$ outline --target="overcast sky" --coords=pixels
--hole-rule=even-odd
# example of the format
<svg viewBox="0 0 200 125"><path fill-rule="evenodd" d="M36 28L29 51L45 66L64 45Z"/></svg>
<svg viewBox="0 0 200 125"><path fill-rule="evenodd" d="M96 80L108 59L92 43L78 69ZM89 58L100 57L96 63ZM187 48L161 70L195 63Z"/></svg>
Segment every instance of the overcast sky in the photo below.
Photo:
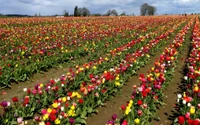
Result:
<svg viewBox="0 0 200 125"><path fill-rule="evenodd" d="M125 10L126 14L130 14L134 13L135 15L139 15L140 13L140 7L143 3L147 3L156 7L157 9L157 14L180 14L185 12L188 13L200 13L200 0L0 0L0 13L3 14L22 14L33 15L37 14L46 15L53 15L57 14L59 15L63 14L64 10L68 11L71 14L73 14L74 8L77 4L78 7L87 7L90 11L92 13L99 13L104 14L110 9L116 9L119 14L123 12Z"/></svg>

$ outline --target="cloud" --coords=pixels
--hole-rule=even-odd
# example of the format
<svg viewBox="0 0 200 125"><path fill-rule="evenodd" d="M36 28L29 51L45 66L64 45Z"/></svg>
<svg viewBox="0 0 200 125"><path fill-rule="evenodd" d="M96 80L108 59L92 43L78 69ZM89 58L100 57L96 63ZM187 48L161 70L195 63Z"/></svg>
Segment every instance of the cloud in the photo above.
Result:
<svg viewBox="0 0 200 125"><path fill-rule="evenodd" d="M91 12L92 13L99 13L103 14L107 12L110 9L116 9L119 14L123 12L124 11L128 14L132 14L133 12L136 16L140 14L140 7L143 3L147 3L156 7L157 9L157 13L160 14L166 14L164 13L173 14L186 12L189 13L199 13L200 11L200 5L197 3L200 3L200 0L1 0L0 3L0 13L7 14L25 14L32 15L40 13L42 15L46 15L63 14L64 10L66 10L71 14L73 14L74 8L75 6L82 7L87 7Z"/></svg>

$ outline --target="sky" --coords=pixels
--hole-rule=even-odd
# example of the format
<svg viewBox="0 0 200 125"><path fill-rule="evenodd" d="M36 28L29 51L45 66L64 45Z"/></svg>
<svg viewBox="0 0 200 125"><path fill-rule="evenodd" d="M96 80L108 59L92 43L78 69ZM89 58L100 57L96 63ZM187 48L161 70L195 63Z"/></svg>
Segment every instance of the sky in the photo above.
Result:
<svg viewBox="0 0 200 125"><path fill-rule="evenodd" d="M98 13L105 14L108 10L113 9L115 9L118 13L119 14L123 12L126 12L126 14L130 15L134 13L134 15L139 15L140 13L140 6L144 3L146 3L155 7L156 7L157 11L156 13L159 15L164 14L181 14L185 12L186 13L200 13L200 0L0 0L0 13L3 14L15 14L32 15L39 14L39 13L44 16L45 15L54 15L56 14L60 15L64 14L64 10L68 11L70 13L68 14L73 14L75 6L82 7L80 8L85 7L89 9L91 13Z"/></svg>

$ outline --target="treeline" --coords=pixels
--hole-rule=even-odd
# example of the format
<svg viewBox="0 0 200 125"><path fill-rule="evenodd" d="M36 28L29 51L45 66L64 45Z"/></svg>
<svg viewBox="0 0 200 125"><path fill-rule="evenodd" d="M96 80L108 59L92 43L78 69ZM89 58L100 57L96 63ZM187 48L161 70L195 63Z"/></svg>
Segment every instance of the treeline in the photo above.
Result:
<svg viewBox="0 0 200 125"><path fill-rule="evenodd" d="M16 14L7 14L3 15L5 14L0 14L0 17L32 17L30 15L26 15Z"/></svg>

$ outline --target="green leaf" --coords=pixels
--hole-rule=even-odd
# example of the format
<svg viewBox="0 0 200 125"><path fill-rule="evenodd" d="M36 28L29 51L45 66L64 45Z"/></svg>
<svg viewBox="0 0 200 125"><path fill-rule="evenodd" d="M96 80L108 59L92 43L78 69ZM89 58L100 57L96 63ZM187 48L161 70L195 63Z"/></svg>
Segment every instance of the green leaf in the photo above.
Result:
<svg viewBox="0 0 200 125"><path fill-rule="evenodd" d="M11 121L11 125L16 125L17 123L17 121Z"/></svg>
<svg viewBox="0 0 200 125"><path fill-rule="evenodd" d="M86 110L85 112L84 110L82 113L81 111L81 118L85 118L85 117L87 114Z"/></svg>
<svg viewBox="0 0 200 125"><path fill-rule="evenodd" d="M81 124L86 124L86 120L81 118L77 118L76 121L76 123Z"/></svg>
<svg viewBox="0 0 200 125"><path fill-rule="evenodd" d="M91 108L88 108L88 113L92 113L93 112L93 108L89 107Z"/></svg>

